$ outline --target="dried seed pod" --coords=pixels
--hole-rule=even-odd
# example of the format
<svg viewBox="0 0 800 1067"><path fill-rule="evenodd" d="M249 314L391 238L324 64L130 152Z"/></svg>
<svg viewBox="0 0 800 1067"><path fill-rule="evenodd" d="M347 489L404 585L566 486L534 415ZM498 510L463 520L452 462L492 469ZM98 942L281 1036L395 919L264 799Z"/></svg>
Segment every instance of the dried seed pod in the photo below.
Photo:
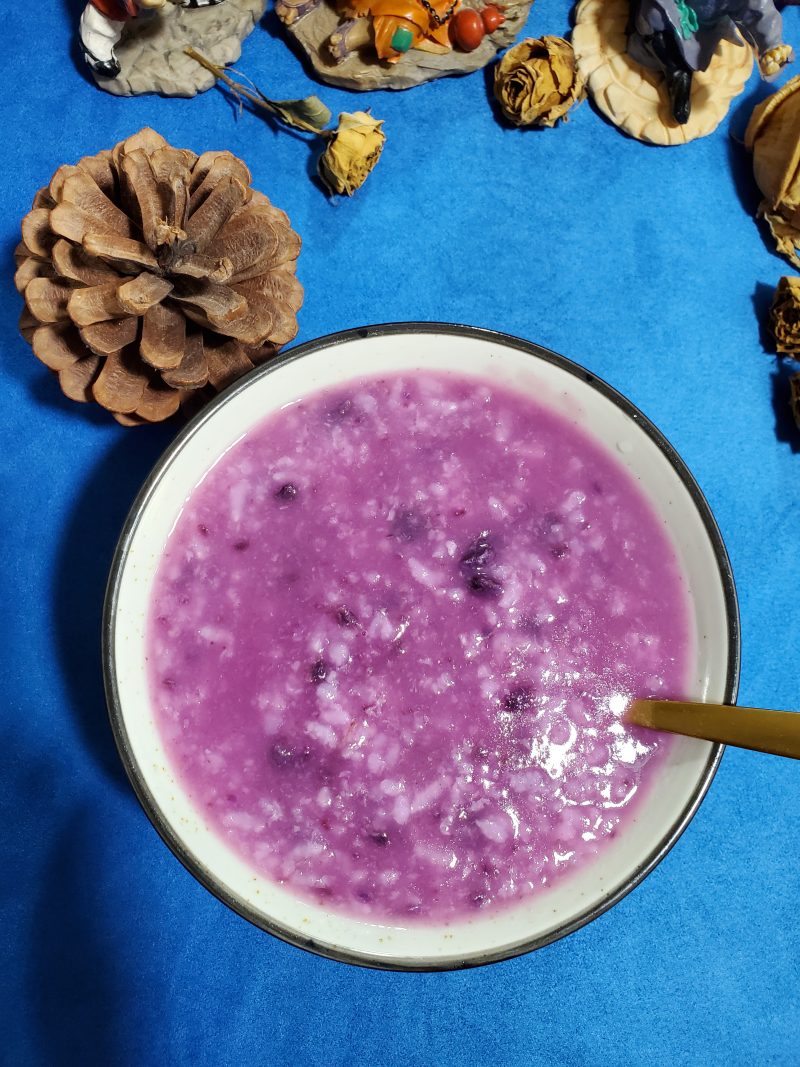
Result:
<svg viewBox="0 0 800 1067"><path fill-rule="evenodd" d="M180 404L193 413L217 391L271 356L295 335L303 291L294 274L301 243L284 213L253 188L246 164L226 151L201 154L171 148L160 135L146 128L113 148L58 169L47 187L37 192L32 209L22 223L22 243L17 247L15 284L26 300L20 328L38 358L58 375L63 392L74 400L99 402L125 426L160 421L174 414Z"/></svg>

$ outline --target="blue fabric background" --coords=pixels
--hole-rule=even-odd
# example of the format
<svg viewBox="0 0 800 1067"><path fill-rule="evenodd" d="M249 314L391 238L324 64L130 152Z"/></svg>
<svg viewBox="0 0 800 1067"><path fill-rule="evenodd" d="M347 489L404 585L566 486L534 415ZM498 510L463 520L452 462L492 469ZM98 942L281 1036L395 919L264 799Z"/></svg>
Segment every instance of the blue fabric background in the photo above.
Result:
<svg viewBox="0 0 800 1067"><path fill-rule="evenodd" d="M104 415L67 401L15 331L19 307L10 261L20 219L55 168L151 124L177 146L228 147L249 162L257 185L286 210L304 240L298 273L307 291L298 341L364 323L415 318L459 321L516 333L562 352L626 392L674 442L706 492L730 549L741 602L743 641L741 702L799 709L797 592L800 437L787 415L785 379L765 352L762 328L773 287L788 270L752 218L758 199L746 153L732 140L765 90L755 76L717 133L682 149L655 149L624 138L586 103L558 130L519 132L497 123L482 74L394 94L353 95L312 84L269 15L246 44L241 66L269 94L286 97L317 91L336 111L369 106L386 121L388 144L378 169L354 200L330 202L310 179L308 145L246 113L239 120L217 90L195 100L113 99L88 83L71 42L81 0L21 0L0 13L3 157L0 366L2 821L0 960L3 1064L40 1064L510 1065L797 1064L800 991L798 764L729 749L706 802L676 849L633 895L576 935L530 956L473 972L420 976L369 972L315 958L253 929L198 886L158 840L125 781L106 722L99 656L99 624L106 571L126 509L175 427L124 431ZM527 29L533 35L568 31L566 0L536 0ZM800 46L800 12L788 10L785 37Z"/></svg>

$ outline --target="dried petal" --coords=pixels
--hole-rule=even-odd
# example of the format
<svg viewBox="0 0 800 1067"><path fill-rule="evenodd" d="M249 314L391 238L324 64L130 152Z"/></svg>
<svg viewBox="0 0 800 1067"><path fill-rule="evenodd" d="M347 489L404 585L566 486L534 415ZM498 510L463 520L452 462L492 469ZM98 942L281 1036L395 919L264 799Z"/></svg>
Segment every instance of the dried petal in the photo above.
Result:
<svg viewBox="0 0 800 1067"><path fill-rule="evenodd" d="M70 204L92 218L94 232L119 234L130 238L134 233L128 216L102 192L87 171L75 168L73 172L66 177L58 200L59 204Z"/></svg>
<svg viewBox="0 0 800 1067"><path fill-rule="evenodd" d="M48 188L41 188L35 195L32 204L32 209L45 209L49 211L55 206L55 200L50 196Z"/></svg>
<svg viewBox="0 0 800 1067"><path fill-rule="evenodd" d="M165 203L165 220L171 228L182 235L186 233L184 229L188 215L189 205L188 192L185 183L174 177L169 183L159 183L159 189L163 203Z"/></svg>
<svg viewBox="0 0 800 1067"><path fill-rule="evenodd" d="M297 322L295 310L284 296L280 278L276 279L274 274L268 274L243 283L236 284L232 287L246 298L250 311L248 316L237 322L227 331L247 344L256 345L261 344L268 339L279 345L288 343L297 334Z"/></svg>
<svg viewBox="0 0 800 1067"><path fill-rule="evenodd" d="M86 349L75 327L70 322L54 324L44 324L35 329L31 341L32 349L37 358L52 370L57 372L65 369L87 355Z"/></svg>
<svg viewBox="0 0 800 1067"><path fill-rule="evenodd" d="M248 371L253 369L253 364L241 345L235 340L226 340L219 343L206 343L205 350L209 372L209 380L217 390L221 390Z"/></svg>
<svg viewBox="0 0 800 1067"><path fill-rule="evenodd" d="M117 192L117 185L115 173L112 167L110 152L102 152L95 156L83 157L77 164L78 168L89 174L103 194L110 198L114 198Z"/></svg>
<svg viewBox="0 0 800 1067"><path fill-rule="evenodd" d="M108 410L125 414L135 411L141 401L149 376L128 349L121 352L111 353L105 360L99 375L92 385L92 392L95 400Z"/></svg>
<svg viewBox="0 0 800 1067"><path fill-rule="evenodd" d="M286 262L296 260L300 250L300 237L287 226L273 226L269 217L272 212L259 208L252 208L234 215L221 230L214 241L208 247L209 256L229 259L232 265L233 281L244 281L278 267Z"/></svg>
<svg viewBox="0 0 800 1067"><path fill-rule="evenodd" d="M68 304L75 291L69 283L43 278L35 278L29 282L25 290L25 301L31 313L39 322L46 323L57 322L68 318Z"/></svg>
<svg viewBox="0 0 800 1067"><path fill-rule="evenodd" d="M80 402L87 402L93 399L91 388L99 370L101 362L100 357L90 354L59 372L59 381L61 389L68 398Z"/></svg>
<svg viewBox="0 0 800 1067"><path fill-rule="evenodd" d="M136 410L136 415L139 419L149 422L160 422L170 417L176 413L180 405L183 394L179 391L160 384L156 381L149 384L145 389L141 400Z"/></svg>
<svg viewBox="0 0 800 1067"><path fill-rule="evenodd" d="M112 415L116 422L125 427L133 427L147 425L148 421L134 413L135 414L123 414L115 411Z"/></svg>
<svg viewBox="0 0 800 1067"><path fill-rule="evenodd" d="M83 211L73 205L67 204L58 204L50 214L50 226L55 234L79 245L87 233L97 232L99 223Z"/></svg>
<svg viewBox="0 0 800 1067"><path fill-rule="evenodd" d="M755 178L764 197L759 208L759 216L765 218L775 239L779 252L787 257L796 267L800 268L800 141L800 76L796 76L754 108L745 135L745 145L752 150Z"/></svg>
<svg viewBox="0 0 800 1067"><path fill-rule="evenodd" d="M54 244L52 251L52 259L53 265L60 276L88 286L102 284L116 277L114 271L109 267L88 256L81 247L74 244L65 239L61 238Z"/></svg>
<svg viewBox="0 0 800 1067"><path fill-rule="evenodd" d="M187 305L186 313L202 324L207 324L230 333L229 327L238 319L242 318L247 311L247 302L241 295L228 286L205 281L201 282L188 278L179 279L173 294L173 299Z"/></svg>
<svg viewBox="0 0 800 1067"><path fill-rule="evenodd" d="M196 160L195 154L188 150L178 149L166 145L150 154L150 161L156 181L171 184L173 180L178 179L187 186L191 181L192 166Z"/></svg>
<svg viewBox="0 0 800 1067"><path fill-rule="evenodd" d="M208 279L215 282L224 283L230 280L233 273L233 268L230 260L225 258L219 259L198 253L179 257L171 264L171 273L199 279Z"/></svg>
<svg viewBox="0 0 800 1067"><path fill-rule="evenodd" d="M56 238L51 227L51 211L45 208L35 208L25 216L22 222L22 238L25 245L32 254L44 258L48 258Z"/></svg>
<svg viewBox="0 0 800 1067"><path fill-rule="evenodd" d="M244 205L247 197L245 186L233 176L225 176L218 183L199 208L190 215L186 228L187 237L194 242L198 252L204 252L230 217Z"/></svg>
<svg viewBox="0 0 800 1067"><path fill-rule="evenodd" d="M265 301L255 286L249 295L245 287L254 283L244 283L231 288L231 292L244 304L245 312L234 320L224 323L224 332L229 336L237 339L247 346L258 346L273 336L273 331L276 321L277 309L273 301Z"/></svg>
<svg viewBox="0 0 800 1067"><path fill-rule="evenodd" d="M43 260L34 257L26 256L19 264L14 277L15 286L19 293L23 294L29 283L35 278L55 278L55 272L51 264Z"/></svg>
<svg viewBox="0 0 800 1067"><path fill-rule="evenodd" d="M39 321L30 312L26 306L24 306L18 321L18 329L25 340L31 343L35 332L39 325Z"/></svg>
<svg viewBox="0 0 800 1067"><path fill-rule="evenodd" d="M117 282L112 282L94 286L72 290L67 307L69 316L77 326L87 326L95 323L126 316L128 312L120 303L117 297Z"/></svg>
<svg viewBox="0 0 800 1067"><path fill-rule="evenodd" d="M50 197L55 205L62 201L64 185L68 177L79 172L77 166L73 165L62 165L56 171L51 179L48 189ZM91 179L91 173L85 172L90 181Z"/></svg>
<svg viewBox="0 0 800 1067"><path fill-rule="evenodd" d="M155 368L166 370L178 367L183 359L186 345L186 321L184 316L179 310L168 304L162 303L153 306L146 311L142 323L142 335L140 345L140 353L143 360Z"/></svg>
<svg viewBox="0 0 800 1067"><path fill-rule="evenodd" d="M158 246L157 227L164 214L164 208L159 193L158 186L147 155L140 149L124 156L121 162L121 171L130 186L138 208L138 214L144 239L149 248L154 249Z"/></svg>
<svg viewBox="0 0 800 1067"><path fill-rule="evenodd" d="M89 233L84 236L82 243L84 251L89 255L110 263L118 273L135 274L143 269L158 270L158 264L154 255L144 243L115 234L105 234Z"/></svg>
<svg viewBox="0 0 800 1067"><path fill-rule="evenodd" d="M131 316L96 323L81 327L79 332L84 344L93 352L100 355L108 355L134 343L138 337L139 327L139 322L138 318Z"/></svg>
<svg viewBox="0 0 800 1067"><path fill-rule="evenodd" d="M245 347L246 353L253 365L260 365L276 355L279 350L279 346L269 343L260 346L250 347Z"/></svg>
<svg viewBox="0 0 800 1067"><path fill-rule="evenodd" d="M174 388L197 388L206 384L209 376L209 369L204 350L203 335L198 332L187 334L184 355L179 366L173 369L164 371L161 376L165 382Z"/></svg>
<svg viewBox="0 0 800 1067"><path fill-rule="evenodd" d="M141 149L146 155L150 156L159 149L167 146L167 141L156 131L149 127L145 127L114 147L111 151L112 160L119 170L121 158Z"/></svg>
<svg viewBox="0 0 800 1067"><path fill-rule="evenodd" d="M223 177L234 177L246 188L251 187L252 175L244 163L229 151L211 151L202 154L197 160L192 171L190 213L196 210Z"/></svg>
<svg viewBox="0 0 800 1067"><path fill-rule="evenodd" d="M165 210L165 218L170 226L184 228L189 206L189 194L188 185L191 180L191 166L195 158L193 153L168 147L164 147L155 151L149 160L158 186L160 198Z"/></svg>
<svg viewBox="0 0 800 1067"><path fill-rule="evenodd" d="M186 148L179 149L172 146L166 145L164 149L156 149L152 154L152 158L157 161L166 160L180 160L181 165L187 173L186 180L187 186L191 184L194 171L200 157L193 150ZM163 163L158 162L156 168L160 172Z"/></svg>
<svg viewBox="0 0 800 1067"><path fill-rule="evenodd" d="M173 290L173 284L166 279L147 272L143 272L135 278L120 285L117 290L117 298L122 309L127 313L135 315L143 315L150 307L161 302Z"/></svg>
<svg viewBox="0 0 800 1067"><path fill-rule="evenodd" d="M258 283L259 291L267 298L286 303L296 313L302 307L304 294L302 286L295 276L295 263L290 263L250 281Z"/></svg>

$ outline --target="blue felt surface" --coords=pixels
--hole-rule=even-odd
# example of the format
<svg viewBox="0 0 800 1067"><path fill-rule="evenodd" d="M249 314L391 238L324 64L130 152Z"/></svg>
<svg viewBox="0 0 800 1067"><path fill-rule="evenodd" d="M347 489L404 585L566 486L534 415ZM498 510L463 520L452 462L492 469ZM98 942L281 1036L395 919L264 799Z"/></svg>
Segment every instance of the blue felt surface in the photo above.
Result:
<svg viewBox="0 0 800 1067"><path fill-rule="evenodd" d="M799 439L785 413L785 385L763 348L760 330L773 285L790 268L774 255L752 216L758 199L745 153L730 139L764 91L755 77L718 133L682 149L656 150L624 138L585 103L566 127L522 133L497 124L482 75L431 84L404 94L357 96L316 86L335 110L371 106L386 122L388 145L377 172L353 201L328 202L308 177L309 148L248 114L238 120L216 90L196 100L112 99L88 83L69 48L80 0L22 0L0 13L3 161L0 375L2 706L0 992L3 1028L0 1061L10 1064L497 1064L502 1065L797 1064L800 952L797 800L799 765L729 750L703 808L671 855L637 891L588 928L531 956L478 971L441 975L396 975L357 970L307 955L252 928L205 892L166 850L140 810L119 766L106 720L99 660L99 622L105 577L118 530L134 494L175 428L127 430L61 397L55 381L16 334L18 308L10 257L33 194L61 163L100 149L149 123L176 145L230 148L249 162L258 185L286 210L305 241L298 272L306 290L299 340L363 323L408 319L460 321L516 333L567 354L627 393L670 437L706 491L729 547L741 601L743 641L741 702L799 709L797 598ZM269 17L247 42L241 66L267 91L287 98L313 89ZM527 28L534 35L568 30L566 0L536 0ZM800 45L800 18L794 8L786 16L788 41Z"/></svg>

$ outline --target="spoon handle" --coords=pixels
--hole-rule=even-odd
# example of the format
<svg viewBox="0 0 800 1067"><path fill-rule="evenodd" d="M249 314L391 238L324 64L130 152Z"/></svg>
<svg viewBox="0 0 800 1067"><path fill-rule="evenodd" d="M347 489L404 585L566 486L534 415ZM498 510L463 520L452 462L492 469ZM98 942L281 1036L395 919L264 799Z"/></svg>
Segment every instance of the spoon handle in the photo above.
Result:
<svg viewBox="0 0 800 1067"><path fill-rule="evenodd" d="M666 731L768 753L800 759L800 713L696 702L656 700L634 700L626 715L627 722L652 729Z"/></svg>

